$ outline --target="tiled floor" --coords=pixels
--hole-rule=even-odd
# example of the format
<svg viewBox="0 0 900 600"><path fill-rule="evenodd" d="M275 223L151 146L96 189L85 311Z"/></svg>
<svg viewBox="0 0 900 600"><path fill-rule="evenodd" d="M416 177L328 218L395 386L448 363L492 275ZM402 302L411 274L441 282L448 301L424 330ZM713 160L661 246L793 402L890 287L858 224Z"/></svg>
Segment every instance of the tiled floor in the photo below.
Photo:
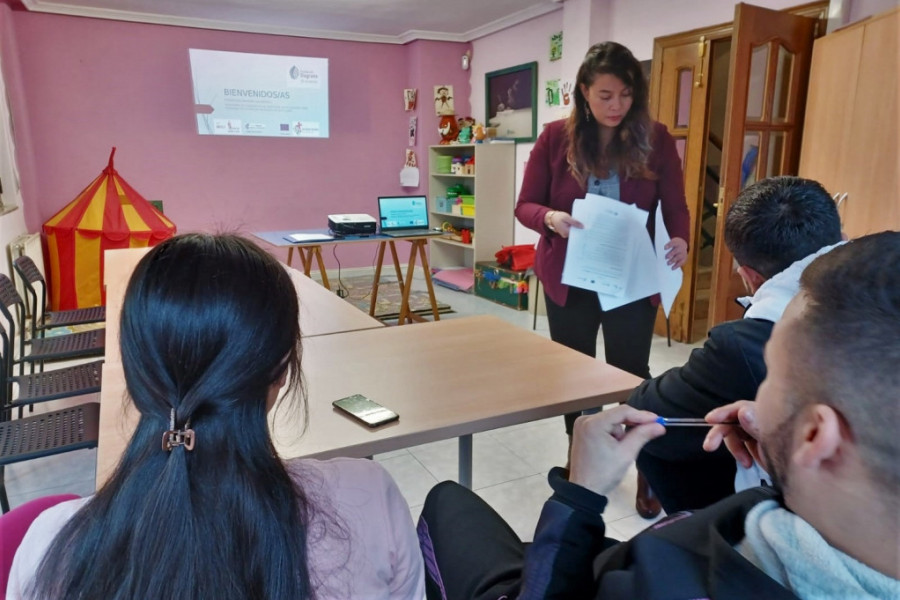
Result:
<svg viewBox="0 0 900 600"><path fill-rule="evenodd" d="M562 417L558 417L474 435L474 458L473 481L475 490L506 519L523 540L530 540L543 503L551 493L545 477L551 467L565 463L567 446ZM62 492L89 495L94 489L96 450L84 450L63 455L16 464L6 468L6 483L11 505L15 506L33 498ZM394 477L408 502L413 518L417 518L428 490L439 481L455 479L457 467L457 445L455 440L447 440L375 456ZM613 493L605 513L609 536L627 539L651 523L637 515L634 508L635 474L632 470ZM516 310L473 296L438 287L436 291L439 299L449 304L455 312L441 318L457 318L477 314L492 314L530 331L532 326L532 313ZM664 338L654 338L651 354L651 372L658 374L671 367L683 364L693 346L675 343L668 347ZM549 336L545 317L538 316L536 334ZM73 405L90 397L70 401ZM598 356L603 356L602 347L598 347Z"/></svg>

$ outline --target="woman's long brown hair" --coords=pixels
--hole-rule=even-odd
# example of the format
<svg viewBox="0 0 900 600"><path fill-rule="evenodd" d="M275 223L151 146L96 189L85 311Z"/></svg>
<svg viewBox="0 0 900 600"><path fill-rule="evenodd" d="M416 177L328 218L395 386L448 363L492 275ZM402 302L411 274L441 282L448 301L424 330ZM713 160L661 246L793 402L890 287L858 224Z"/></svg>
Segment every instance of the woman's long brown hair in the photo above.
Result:
<svg viewBox="0 0 900 600"><path fill-rule="evenodd" d="M648 86L639 63L625 46L614 42L605 42L593 45L587 53L576 77L574 108L566 124L569 141L567 157L571 173L584 185L590 173L607 178L612 167L627 178L656 179L656 175L648 168L648 161L652 148L652 133L648 105ZM632 91L632 105L622 122L616 128L614 136L605 149L600 148L599 127L581 90L582 84L589 89L596 77L602 74L611 74L621 80Z"/></svg>

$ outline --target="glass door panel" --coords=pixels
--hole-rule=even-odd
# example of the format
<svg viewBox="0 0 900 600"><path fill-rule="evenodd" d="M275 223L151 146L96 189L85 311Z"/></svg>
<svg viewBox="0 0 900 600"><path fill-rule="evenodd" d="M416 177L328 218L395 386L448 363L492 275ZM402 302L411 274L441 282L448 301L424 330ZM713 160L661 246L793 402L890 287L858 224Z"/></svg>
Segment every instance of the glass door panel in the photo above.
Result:
<svg viewBox="0 0 900 600"><path fill-rule="evenodd" d="M746 116L747 120L759 121L763 119L764 113L766 85L769 58L769 46L766 44L752 49L751 53L748 92L747 90Z"/></svg>
<svg viewBox="0 0 900 600"><path fill-rule="evenodd" d="M782 123L787 120L788 110L788 102L791 97L791 93L790 85L792 80L794 61L794 55L787 50L784 46L779 44L774 82L774 104L772 112L772 121Z"/></svg>

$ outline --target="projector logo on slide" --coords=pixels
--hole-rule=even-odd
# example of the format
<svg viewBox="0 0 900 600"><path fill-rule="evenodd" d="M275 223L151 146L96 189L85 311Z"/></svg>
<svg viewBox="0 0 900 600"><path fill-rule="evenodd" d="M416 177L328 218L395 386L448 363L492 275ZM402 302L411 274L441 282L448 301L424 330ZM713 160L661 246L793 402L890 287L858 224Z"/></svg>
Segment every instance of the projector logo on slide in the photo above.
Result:
<svg viewBox="0 0 900 600"><path fill-rule="evenodd" d="M288 71L288 76L286 82L286 86L290 88L299 88L318 89L321 87L322 75L316 68L300 67L293 65Z"/></svg>
<svg viewBox="0 0 900 600"><path fill-rule="evenodd" d="M242 135L242 121L238 119L214 119L214 135Z"/></svg>
<svg viewBox="0 0 900 600"><path fill-rule="evenodd" d="M319 122L315 121L295 121L290 124L287 134L296 137L321 137L321 131ZM283 124L281 127L281 133L285 135L284 126Z"/></svg>

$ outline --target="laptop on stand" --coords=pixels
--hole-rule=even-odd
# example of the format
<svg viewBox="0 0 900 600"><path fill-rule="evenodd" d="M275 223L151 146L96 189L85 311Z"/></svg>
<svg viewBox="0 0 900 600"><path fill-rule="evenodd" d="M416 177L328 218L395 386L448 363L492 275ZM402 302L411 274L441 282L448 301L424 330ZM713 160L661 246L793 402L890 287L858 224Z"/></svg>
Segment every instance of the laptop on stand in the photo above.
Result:
<svg viewBox="0 0 900 600"><path fill-rule="evenodd" d="M428 205L426 196L383 196L378 198L378 204L380 227L381 234L393 237L402 237L432 235L442 235L441 231L428 228Z"/></svg>

